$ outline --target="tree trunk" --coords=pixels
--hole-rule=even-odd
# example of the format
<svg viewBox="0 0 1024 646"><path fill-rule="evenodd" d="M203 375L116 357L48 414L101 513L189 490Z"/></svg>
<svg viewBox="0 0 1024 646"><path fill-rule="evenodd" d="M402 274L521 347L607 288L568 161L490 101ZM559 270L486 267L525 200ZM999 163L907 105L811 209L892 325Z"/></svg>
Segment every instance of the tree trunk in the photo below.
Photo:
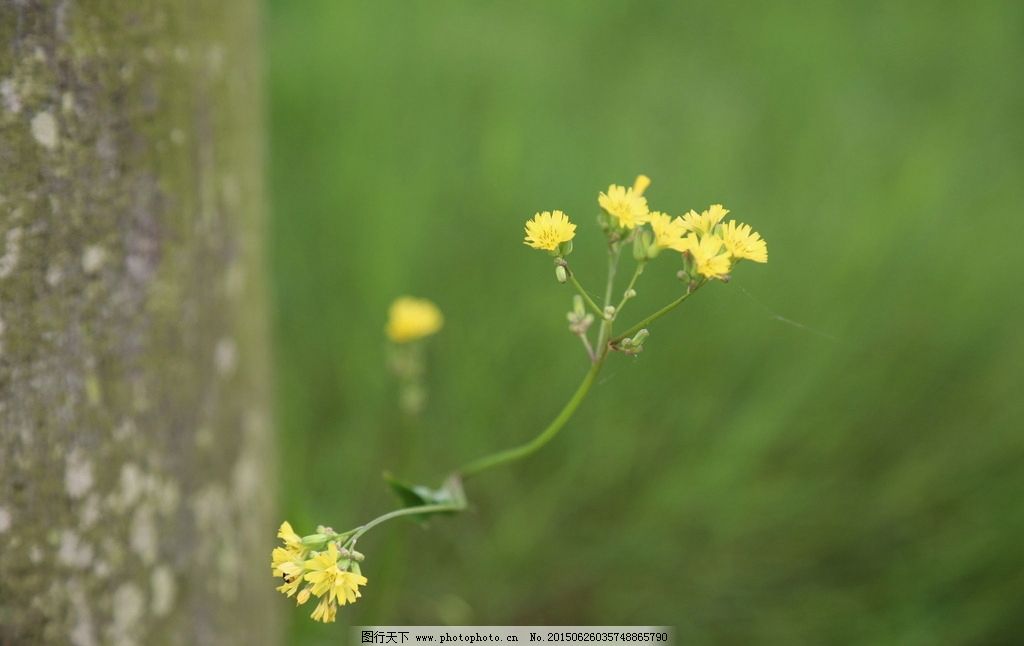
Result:
<svg viewBox="0 0 1024 646"><path fill-rule="evenodd" d="M0 643L130 644L134 643L235 644L273 642L273 586L268 567L274 527L270 514L275 490L267 469L270 459L262 237L263 219L261 91L258 0L0 0Z"/></svg>

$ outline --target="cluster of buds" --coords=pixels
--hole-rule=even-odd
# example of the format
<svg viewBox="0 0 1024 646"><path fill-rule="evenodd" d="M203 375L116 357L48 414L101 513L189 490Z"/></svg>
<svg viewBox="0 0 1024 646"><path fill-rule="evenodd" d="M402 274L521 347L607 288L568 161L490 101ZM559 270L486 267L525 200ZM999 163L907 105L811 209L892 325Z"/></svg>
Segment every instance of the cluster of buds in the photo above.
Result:
<svg viewBox="0 0 1024 646"><path fill-rule="evenodd" d="M566 317L569 323L569 331L577 335L585 335L594 321L594 316L586 310L582 297L576 294L573 300L573 309L567 313Z"/></svg>
<svg viewBox="0 0 1024 646"><path fill-rule="evenodd" d="M642 352L644 343L649 336L649 331L644 327L631 337L627 337L620 340L614 344L613 349L621 352L627 355L634 356Z"/></svg>
<svg viewBox="0 0 1024 646"><path fill-rule="evenodd" d="M338 606L354 603L361 595L358 587L367 584L367 579L361 573L360 562L364 560L364 555L355 550L355 529L340 535L328 527L319 526L314 534L299 536L286 521L281 524L277 535L283 542L283 546L273 548L271 566L273 576L281 578L283 582L277 589L288 597L296 597L297 605L303 605L312 597L318 598L319 602L311 615L312 619L328 623L335 621Z"/></svg>

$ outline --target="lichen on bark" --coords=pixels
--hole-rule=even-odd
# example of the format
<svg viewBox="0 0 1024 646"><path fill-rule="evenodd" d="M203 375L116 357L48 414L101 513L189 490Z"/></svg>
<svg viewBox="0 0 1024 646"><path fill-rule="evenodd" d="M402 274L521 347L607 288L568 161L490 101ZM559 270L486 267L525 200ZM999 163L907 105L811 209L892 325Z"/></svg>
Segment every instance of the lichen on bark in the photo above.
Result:
<svg viewBox="0 0 1024 646"><path fill-rule="evenodd" d="M272 591L264 562L273 536L265 324L262 266L263 192L258 2L183 0L3 0L0 4L0 350L0 643L266 643L274 634Z"/></svg>

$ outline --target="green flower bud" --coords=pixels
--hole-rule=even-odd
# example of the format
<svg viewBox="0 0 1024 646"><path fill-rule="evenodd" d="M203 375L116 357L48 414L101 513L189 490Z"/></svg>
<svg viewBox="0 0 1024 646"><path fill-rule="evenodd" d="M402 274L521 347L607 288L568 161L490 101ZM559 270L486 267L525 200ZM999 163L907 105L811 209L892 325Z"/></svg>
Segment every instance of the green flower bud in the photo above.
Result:
<svg viewBox="0 0 1024 646"><path fill-rule="evenodd" d="M559 283L563 283L567 282L568 278L568 273L564 265L557 265L555 268L555 273L556 279Z"/></svg>
<svg viewBox="0 0 1024 646"><path fill-rule="evenodd" d="M649 336L649 331L645 328L638 331L631 340L631 344L634 346L641 346L644 342Z"/></svg>
<svg viewBox="0 0 1024 646"><path fill-rule="evenodd" d="M318 548L323 547L324 543L326 543L329 537L327 534L321 533L313 534L302 537L301 541L304 546L311 548Z"/></svg>
<svg viewBox="0 0 1024 646"><path fill-rule="evenodd" d="M573 302L573 313L578 317L582 317L586 312L584 302L581 296L578 294L574 295Z"/></svg>

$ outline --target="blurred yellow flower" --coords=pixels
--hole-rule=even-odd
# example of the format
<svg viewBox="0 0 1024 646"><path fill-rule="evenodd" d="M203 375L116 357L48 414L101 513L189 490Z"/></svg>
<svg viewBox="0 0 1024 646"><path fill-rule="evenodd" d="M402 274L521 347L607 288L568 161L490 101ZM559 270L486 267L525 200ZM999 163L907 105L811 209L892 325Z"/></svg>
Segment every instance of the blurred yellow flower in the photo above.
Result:
<svg viewBox="0 0 1024 646"><path fill-rule="evenodd" d="M731 268L731 259L728 253L722 250L723 242L720 238L714 235L706 235L699 238L696 234L692 233L685 238L680 250L690 252L693 257L697 271L702 275L708 278L721 278L728 274Z"/></svg>
<svg viewBox="0 0 1024 646"><path fill-rule="evenodd" d="M642 174L637 176L632 187L634 193L638 196L642 196L651 183L651 180L645 175Z"/></svg>
<svg viewBox="0 0 1024 646"><path fill-rule="evenodd" d="M751 226L730 220L722 229L722 239L725 247L734 258L741 259L747 259L761 263L767 263L767 250L766 241L757 233L752 231Z"/></svg>
<svg viewBox="0 0 1024 646"><path fill-rule="evenodd" d="M725 216L729 211L719 204L715 204L699 214L692 210L683 216L682 220L687 230L696 232L702 236L713 232L714 228Z"/></svg>
<svg viewBox="0 0 1024 646"><path fill-rule="evenodd" d="M524 243L533 248L551 251L557 251L563 243L571 241L575 235L576 225L571 223L567 215L563 211L555 210L536 213L532 220L528 220L525 225L525 231L526 235Z"/></svg>
<svg viewBox="0 0 1024 646"><path fill-rule="evenodd" d="M649 211L647 201L642 195L651 181L644 176L639 176L635 184L635 188L627 188L616 185L610 185L607 192L600 193L598 201L601 208L616 219L619 225L627 229L632 229L647 221Z"/></svg>
<svg viewBox="0 0 1024 646"><path fill-rule="evenodd" d="M683 237L687 230L682 218L677 217L673 219L669 215L659 212L650 212L650 223L654 236L654 244L661 249L671 248L682 251L684 242Z"/></svg>
<svg viewBox="0 0 1024 646"><path fill-rule="evenodd" d="M443 327L443 316L439 308L429 300L404 296L395 300L390 306L388 321L386 327L386 333L390 340L396 343L404 343L416 340L436 333Z"/></svg>

